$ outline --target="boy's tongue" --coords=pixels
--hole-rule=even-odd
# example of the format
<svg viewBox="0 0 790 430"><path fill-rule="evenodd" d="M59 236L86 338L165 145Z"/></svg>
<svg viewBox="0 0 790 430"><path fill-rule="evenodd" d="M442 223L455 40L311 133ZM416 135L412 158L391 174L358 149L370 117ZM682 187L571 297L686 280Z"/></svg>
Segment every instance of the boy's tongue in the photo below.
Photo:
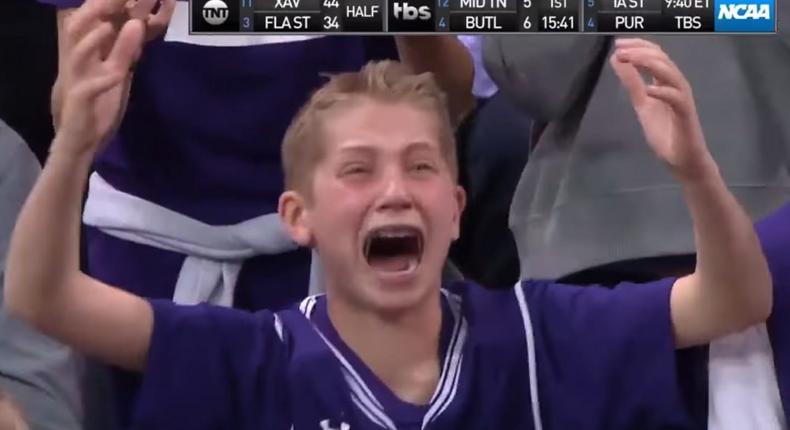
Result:
<svg viewBox="0 0 790 430"><path fill-rule="evenodd" d="M414 258L413 256L402 254L403 255L387 256L375 256L370 258L369 262L370 266L379 271L394 272L408 270Z"/></svg>

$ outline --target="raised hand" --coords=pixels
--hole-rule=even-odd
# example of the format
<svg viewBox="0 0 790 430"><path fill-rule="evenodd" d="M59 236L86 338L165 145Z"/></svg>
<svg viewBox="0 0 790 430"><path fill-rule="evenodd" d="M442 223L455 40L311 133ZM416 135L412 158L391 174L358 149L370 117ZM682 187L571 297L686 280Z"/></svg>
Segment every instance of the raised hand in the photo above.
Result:
<svg viewBox="0 0 790 430"><path fill-rule="evenodd" d="M176 0L109 0L106 4L107 11L115 16L118 27L130 19L138 19L145 23L145 39L150 40L154 39L162 35L166 31L175 8Z"/></svg>
<svg viewBox="0 0 790 430"><path fill-rule="evenodd" d="M129 20L135 19L144 23L145 40L152 40L162 35L166 30L175 9L176 0L88 0L79 8L64 19L65 30L61 31L59 37L66 39L67 43L72 43L77 36L104 21L111 22L118 32ZM59 73L52 90L51 105L54 126L56 130L60 128L63 105L65 71L63 70L71 51L70 46L64 46L59 53L61 57L59 64ZM107 56L107 46L102 55ZM80 34L73 34L75 30Z"/></svg>
<svg viewBox="0 0 790 430"><path fill-rule="evenodd" d="M67 24L64 43L66 55L62 62L59 78L62 94L62 103L60 115L60 123L52 151L63 150L78 153L95 153L115 130L124 109L133 64L140 55L145 35L145 24L139 20L128 20L119 28L107 17L105 0L89 0L72 15Z"/></svg>
<svg viewBox="0 0 790 430"><path fill-rule="evenodd" d="M675 175L682 179L690 179L706 173L716 167L706 146L690 86L682 73L662 49L654 43L640 39L617 39L610 63L621 82L628 92L647 141L658 157L669 165ZM652 76L651 84L646 84L641 75L641 70Z"/></svg>

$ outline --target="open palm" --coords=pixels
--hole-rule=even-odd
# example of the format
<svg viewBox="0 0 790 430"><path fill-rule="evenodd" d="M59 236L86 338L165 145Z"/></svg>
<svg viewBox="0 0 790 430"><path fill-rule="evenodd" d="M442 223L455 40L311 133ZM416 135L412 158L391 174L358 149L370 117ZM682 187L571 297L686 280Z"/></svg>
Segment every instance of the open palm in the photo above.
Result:
<svg viewBox="0 0 790 430"><path fill-rule="evenodd" d="M658 46L648 41L637 39L623 39L618 41L615 53L611 58L610 63L628 92L648 143L659 158L667 163L675 170L683 171L695 168L698 163L708 157L690 86L676 66ZM652 83L647 86L639 73L641 69L652 75Z"/></svg>
<svg viewBox="0 0 790 430"><path fill-rule="evenodd" d="M101 20L102 12L98 1L91 0L73 15L67 25L66 56L60 78L63 94L62 109L58 134L65 137L74 150L95 152L115 129L125 107L131 73L130 67L139 55L142 48L145 30L144 24L138 20L127 21L119 30L112 22Z"/></svg>
<svg viewBox="0 0 790 430"><path fill-rule="evenodd" d="M162 35L166 30L174 11L176 0L104 0L100 2L93 0L87 0L78 10L75 14L66 19L66 30L64 34L68 48L62 53L67 59L73 52L74 44L78 42L85 31L105 22L112 23L117 32L130 20L139 20L145 24L145 40L149 41ZM57 131L62 123L61 117L64 106L64 92L68 82L72 80L72 70L69 70L67 61L61 61L61 69L52 90L52 109L54 125ZM125 106L131 79L127 79L124 84L110 90L97 101L97 112L117 112L116 120L122 117ZM107 67L95 62L89 66L94 67L93 73L101 73L100 67ZM120 100L121 110L106 109L117 105ZM112 131L117 126L117 122L110 121Z"/></svg>

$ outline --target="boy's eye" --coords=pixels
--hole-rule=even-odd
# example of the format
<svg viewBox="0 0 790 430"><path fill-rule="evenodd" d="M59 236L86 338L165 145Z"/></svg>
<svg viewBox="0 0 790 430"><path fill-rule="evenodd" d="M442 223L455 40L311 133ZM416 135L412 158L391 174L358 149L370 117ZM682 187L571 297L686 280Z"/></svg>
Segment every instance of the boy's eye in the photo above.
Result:
<svg viewBox="0 0 790 430"><path fill-rule="evenodd" d="M417 162L412 165L412 169L413 171L424 172L434 171L435 170L434 166L430 163L426 162Z"/></svg>
<svg viewBox="0 0 790 430"><path fill-rule="evenodd" d="M370 171L368 167L364 165L360 164L353 164L343 168L342 175L356 175L365 174Z"/></svg>

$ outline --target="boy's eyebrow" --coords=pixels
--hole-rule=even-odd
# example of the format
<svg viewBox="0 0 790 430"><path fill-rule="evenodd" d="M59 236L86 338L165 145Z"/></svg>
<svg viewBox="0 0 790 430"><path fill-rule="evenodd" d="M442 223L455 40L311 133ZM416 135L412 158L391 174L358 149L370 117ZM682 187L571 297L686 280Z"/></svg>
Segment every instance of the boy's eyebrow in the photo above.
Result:
<svg viewBox="0 0 790 430"><path fill-rule="evenodd" d="M361 143L353 143L346 145L342 146L339 150L339 152L344 153L361 153L362 155L371 154L376 151L372 145Z"/></svg>
<svg viewBox="0 0 790 430"><path fill-rule="evenodd" d="M426 141L416 141L409 144L406 149L408 152L412 152L420 150L426 150L431 151L439 149L437 146L430 143Z"/></svg>
<svg viewBox="0 0 790 430"><path fill-rule="evenodd" d="M339 148L339 152L342 154L349 154L372 155L376 152L376 146L362 142L353 142L355 143L350 143ZM410 153L417 151L433 151L438 150L437 146L427 141L420 140L409 143L403 152Z"/></svg>

